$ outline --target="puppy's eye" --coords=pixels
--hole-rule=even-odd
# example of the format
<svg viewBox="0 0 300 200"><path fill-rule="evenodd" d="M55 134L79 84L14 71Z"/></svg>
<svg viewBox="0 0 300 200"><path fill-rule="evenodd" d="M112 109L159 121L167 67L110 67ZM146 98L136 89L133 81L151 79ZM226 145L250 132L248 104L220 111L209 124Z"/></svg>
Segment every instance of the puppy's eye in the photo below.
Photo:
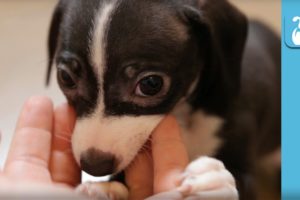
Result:
<svg viewBox="0 0 300 200"><path fill-rule="evenodd" d="M81 61L80 58L73 54L66 52L62 52L57 58L57 62L56 60L57 66L57 76L60 87L63 89L71 90L77 88L78 83L82 77L84 67L83 69L82 65L83 66Z"/></svg>
<svg viewBox="0 0 300 200"><path fill-rule="evenodd" d="M76 85L75 81L72 76L70 72L68 72L68 70L62 68L58 68L58 78L60 83L65 87L69 89L72 89L76 87Z"/></svg>
<svg viewBox="0 0 300 200"><path fill-rule="evenodd" d="M135 93L136 93L136 95L144 97L153 96L157 95L162 89L164 85L164 81L162 77L158 75L151 75L146 77L145 77L140 80L137 85Z"/></svg>

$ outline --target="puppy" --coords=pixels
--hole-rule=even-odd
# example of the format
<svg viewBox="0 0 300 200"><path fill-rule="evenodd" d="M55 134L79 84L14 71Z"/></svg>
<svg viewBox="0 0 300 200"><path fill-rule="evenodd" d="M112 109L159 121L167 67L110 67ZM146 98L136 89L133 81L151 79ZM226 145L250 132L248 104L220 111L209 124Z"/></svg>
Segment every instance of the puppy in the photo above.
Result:
<svg viewBox="0 0 300 200"><path fill-rule="evenodd" d="M171 113L177 117L182 129L182 135L192 162L187 168L207 167L208 171L204 174L192 174L183 181L193 186L188 195L206 192L198 184L203 177L218 168L216 176L208 176L207 185L218 181L219 187L209 189L229 191L230 199L255 200L256 196L254 175L259 159L276 149L280 144L280 39L269 29L257 22L248 22L244 15L225 0L60 0L57 6L52 20L49 37L49 64L47 82L49 82L52 64L56 66L59 85L69 102L76 109L77 121L72 140L74 156L84 171L95 176L100 176L119 173L129 165L148 139L152 131L166 115ZM122 188L122 195L118 189L112 190L108 196L127 196ZM232 175L234 176L239 194L232 182ZM92 185L84 185L80 189L86 191Z"/></svg>

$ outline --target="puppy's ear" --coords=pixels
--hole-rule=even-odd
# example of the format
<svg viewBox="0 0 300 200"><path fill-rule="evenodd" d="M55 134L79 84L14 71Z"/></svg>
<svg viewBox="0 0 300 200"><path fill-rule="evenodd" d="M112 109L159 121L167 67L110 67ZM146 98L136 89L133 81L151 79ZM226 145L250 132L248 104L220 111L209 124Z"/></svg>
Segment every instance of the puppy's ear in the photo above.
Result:
<svg viewBox="0 0 300 200"><path fill-rule="evenodd" d="M247 18L225 0L196 0L194 1L189 1L189 5L184 5L183 12L186 21L191 27L191 31L197 39L201 53L200 57L204 60L204 66L201 72L198 85L192 97L191 102L196 108L201 108L210 113L223 116L226 115L228 108L232 104L234 99L238 94L240 85L241 67L243 52L247 34Z"/></svg>
<svg viewBox="0 0 300 200"><path fill-rule="evenodd" d="M54 57L56 52L59 35L59 33L60 25L62 20L62 16L63 4L61 0L56 7L54 13L52 17L52 21L51 21L49 33L48 38L48 65L46 81L46 85L48 86L50 81L52 69L52 66L54 61Z"/></svg>

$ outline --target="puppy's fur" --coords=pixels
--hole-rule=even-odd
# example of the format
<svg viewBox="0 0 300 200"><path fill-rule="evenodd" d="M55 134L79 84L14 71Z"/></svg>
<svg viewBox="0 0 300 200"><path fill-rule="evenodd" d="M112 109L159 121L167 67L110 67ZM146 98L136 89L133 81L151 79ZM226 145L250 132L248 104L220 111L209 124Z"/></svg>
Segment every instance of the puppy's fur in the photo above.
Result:
<svg viewBox="0 0 300 200"><path fill-rule="evenodd" d="M57 66L59 83L70 104L76 109L77 121L72 141L75 158L87 172L93 175L103 175L120 172L127 167L148 139L151 133L165 115L172 113L176 116L182 127L183 137L191 158L194 159L201 155L212 156L222 161L236 179L241 199L255 199L253 175L258 159L280 146L280 39L269 29L257 22L248 22L244 15L225 0L61 0L54 13L50 31L49 44L49 59L48 82L53 64ZM163 86L157 94L148 96L141 95L139 88L140 80L150 75L159 76L163 81Z"/></svg>

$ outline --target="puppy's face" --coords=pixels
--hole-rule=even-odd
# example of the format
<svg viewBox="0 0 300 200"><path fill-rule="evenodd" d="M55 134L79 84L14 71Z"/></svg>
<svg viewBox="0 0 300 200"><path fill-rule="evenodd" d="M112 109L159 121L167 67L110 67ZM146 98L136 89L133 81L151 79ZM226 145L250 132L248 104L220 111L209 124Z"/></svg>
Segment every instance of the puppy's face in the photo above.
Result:
<svg viewBox="0 0 300 200"><path fill-rule="evenodd" d="M187 24L187 20L178 11L178 5L174 1L106 0L64 0L59 3L52 24L50 39L50 66L53 58L56 65L59 85L70 103L75 108L77 115L77 121L72 141L75 158L84 170L92 175L100 176L118 172L128 166L145 143L153 130L167 113L171 111L180 100L191 94L194 87L199 81L204 61L202 53L204 48L199 47L199 39L193 35L191 29Z"/></svg>
<svg viewBox="0 0 300 200"><path fill-rule="evenodd" d="M199 70L195 67L193 55L197 52L197 47L189 36L188 30L174 10L161 3L153 1L121 1L77 0L67 2L64 11L64 17L61 24L58 48L56 52L56 64L58 71L58 77L59 85L71 104L75 107L78 117L72 141L74 153L77 160L86 171L93 175L104 175L124 169L132 160L147 140L152 131L166 114L173 108L180 98L184 97Z"/></svg>

